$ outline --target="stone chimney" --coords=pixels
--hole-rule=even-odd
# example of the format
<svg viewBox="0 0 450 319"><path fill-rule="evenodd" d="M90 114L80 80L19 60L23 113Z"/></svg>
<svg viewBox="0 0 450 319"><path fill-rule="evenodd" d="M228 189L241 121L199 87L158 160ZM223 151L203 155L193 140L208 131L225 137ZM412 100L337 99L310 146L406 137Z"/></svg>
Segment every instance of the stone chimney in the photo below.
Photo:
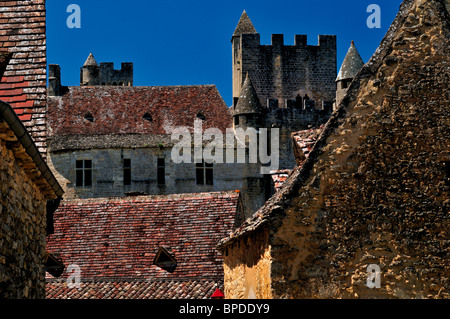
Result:
<svg viewBox="0 0 450 319"><path fill-rule="evenodd" d="M61 94L61 81L60 70L60 66L56 64L50 64L49 67L49 75L48 79L49 83L48 90L48 96L60 96Z"/></svg>

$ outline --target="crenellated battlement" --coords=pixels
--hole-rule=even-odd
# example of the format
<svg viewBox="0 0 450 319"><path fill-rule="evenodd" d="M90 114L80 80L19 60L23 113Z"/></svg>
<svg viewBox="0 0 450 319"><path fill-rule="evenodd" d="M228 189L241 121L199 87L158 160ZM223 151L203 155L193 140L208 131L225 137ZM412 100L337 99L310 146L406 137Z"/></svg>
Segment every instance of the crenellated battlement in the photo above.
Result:
<svg viewBox="0 0 450 319"><path fill-rule="evenodd" d="M277 99L281 107L298 94L309 95L311 100L322 101L332 103L336 96L337 54L336 35L318 35L318 45L308 45L307 35L296 34L294 45L284 44L284 34L271 34L271 44L261 44L260 35L253 26L247 15L243 15L232 37L233 57L233 98L235 102L240 95L242 86L247 74L251 77L255 89L262 105L269 99Z"/></svg>
<svg viewBox="0 0 450 319"><path fill-rule="evenodd" d="M267 45L261 44L260 37L260 33L246 33L234 38L242 43L243 46L254 46L277 47L285 47L290 48L294 47L299 48L329 48L333 49L336 45L336 35L318 35L318 45L308 45L307 42L308 40L307 35L294 35L294 45L288 45L284 44L284 34L271 34L271 44Z"/></svg>
<svg viewBox="0 0 450 319"><path fill-rule="evenodd" d="M133 86L133 63L127 62L121 63L121 69L118 70L114 69L114 63L110 62L101 62L99 66L91 53L83 66L80 71L80 85L96 85L119 86Z"/></svg>

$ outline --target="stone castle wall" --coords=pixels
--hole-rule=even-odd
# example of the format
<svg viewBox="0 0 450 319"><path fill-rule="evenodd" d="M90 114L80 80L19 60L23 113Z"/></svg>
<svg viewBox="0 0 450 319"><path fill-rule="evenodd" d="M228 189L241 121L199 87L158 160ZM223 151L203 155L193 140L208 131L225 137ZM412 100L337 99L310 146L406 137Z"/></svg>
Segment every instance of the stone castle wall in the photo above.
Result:
<svg viewBox="0 0 450 319"><path fill-rule="evenodd" d="M320 35L318 46L307 45L307 35L296 35L294 45L284 45L283 35L277 34L272 35L272 45L260 45L260 34L242 34L238 37L234 37L232 41L233 45L233 98L239 98L241 86L248 72L262 105L267 105L267 99L278 99L279 107L284 108L287 100L295 99L299 94L302 98L306 94L312 99L317 100L320 105L322 101L333 103L336 93L336 87L335 80L337 75L336 36L330 35Z"/></svg>

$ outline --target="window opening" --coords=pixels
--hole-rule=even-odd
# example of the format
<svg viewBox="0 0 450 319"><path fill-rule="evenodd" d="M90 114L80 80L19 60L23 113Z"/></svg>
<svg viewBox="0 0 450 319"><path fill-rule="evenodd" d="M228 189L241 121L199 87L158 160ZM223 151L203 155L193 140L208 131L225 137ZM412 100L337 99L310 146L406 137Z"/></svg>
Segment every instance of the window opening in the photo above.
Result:
<svg viewBox="0 0 450 319"><path fill-rule="evenodd" d="M76 163L76 186L79 187L88 187L92 186L92 161L90 160L77 160Z"/></svg>
<svg viewBox="0 0 450 319"><path fill-rule="evenodd" d="M123 172L124 176L123 179L124 185L131 185L131 159L124 159L123 166Z"/></svg>
<svg viewBox="0 0 450 319"><path fill-rule="evenodd" d="M170 248L164 247L160 247L155 257L154 262L155 265L169 272L173 272L177 266L177 262L173 255L173 253Z"/></svg>
<svg viewBox="0 0 450 319"><path fill-rule="evenodd" d="M93 122L94 120L94 119L93 115L89 112L87 112L84 117L87 121Z"/></svg>
<svg viewBox="0 0 450 319"><path fill-rule="evenodd" d="M165 158L158 158L157 161L157 181L158 185L165 185Z"/></svg>
<svg viewBox="0 0 450 319"><path fill-rule="evenodd" d="M203 159L201 163L196 163L196 177L197 185L213 185L213 163L206 163Z"/></svg>
<svg viewBox="0 0 450 319"><path fill-rule="evenodd" d="M197 118L201 119L203 121L207 120L206 119L205 115L201 112L201 111L197 113Z"/></svg>
<svg viewBox="0 0 450 319"><path fill-rule="evenodd" d="M146 112L143 117L145 120L152 122L153 120L153 119L150 113L148 112Z"/></svg>

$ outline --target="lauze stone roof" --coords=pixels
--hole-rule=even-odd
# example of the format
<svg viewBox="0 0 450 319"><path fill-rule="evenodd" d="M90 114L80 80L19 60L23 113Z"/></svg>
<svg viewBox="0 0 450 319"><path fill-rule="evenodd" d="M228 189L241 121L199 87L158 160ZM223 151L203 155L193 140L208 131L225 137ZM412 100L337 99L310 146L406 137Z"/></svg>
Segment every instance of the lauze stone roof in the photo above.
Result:
<svg viewBox="0 0 450 319"><path fill-rule="evenodd" d="M239 192L219 192L214 193L99 199L80 200L71 202L63 202L55 214L55 233L48 236L47 251L57 256L64 264L66 269L58 279L47 273L47 298L66 298L70 297L89 298L116 298L120 297L141 298L209 298L216 288L223 284L223 259L215 246L217 242L234 228L239 206ZM65 281L71 273L67 273L67 267L73 263L80 267L82 284L80 288L69 289ZM176 267L164 269L155 264L155 258L162 249L176 261Z"/></svg>

